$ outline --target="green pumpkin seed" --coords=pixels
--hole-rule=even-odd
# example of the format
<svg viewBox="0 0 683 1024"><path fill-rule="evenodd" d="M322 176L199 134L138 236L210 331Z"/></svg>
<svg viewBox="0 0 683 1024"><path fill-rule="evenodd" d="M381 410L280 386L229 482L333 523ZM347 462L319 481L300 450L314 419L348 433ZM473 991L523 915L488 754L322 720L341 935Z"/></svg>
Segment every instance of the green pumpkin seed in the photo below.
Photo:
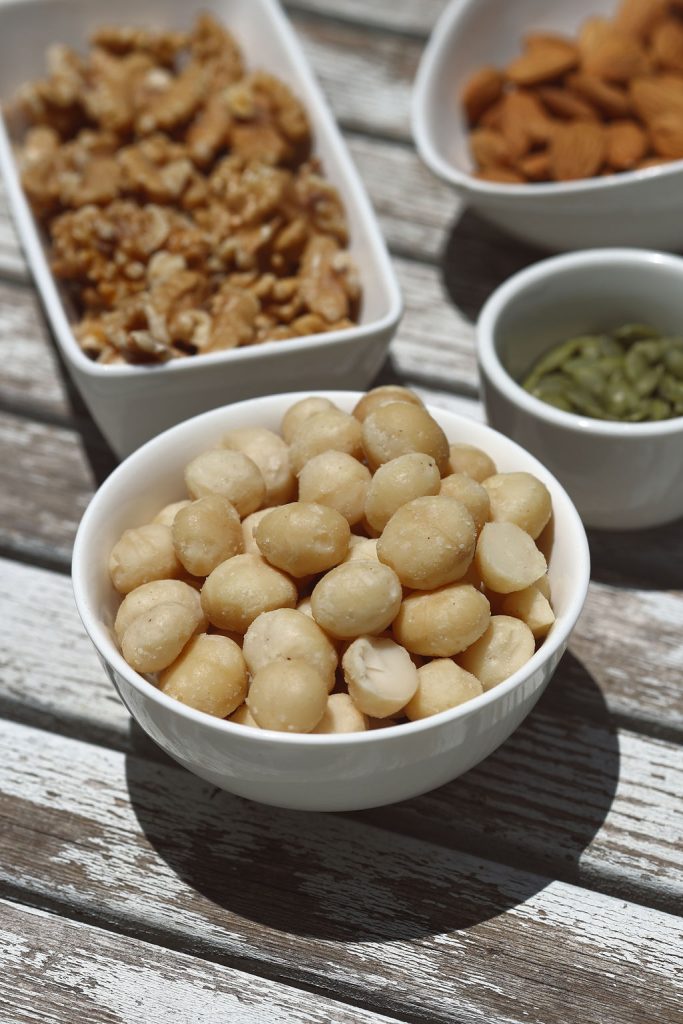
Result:
<svg viewBox="0 0 683 1024"><path fill-rule="evenodd" d="M666 419L670 417L672 412L671 405L667 402L660 398L654 398L650 400L648 419L654 421L658 421Z"/></svg>
<svg viewBox="0 0 683 1024"><path fill-rule="evenodd" d="M683 381L683 347L671 346L666 348L663 355L664 364L667 370L677 378Z"/></svg>
<svg viewBox="0 0 683 1024"><path fill-rule="evenodd" d="M658 387L659 396L672 403L676 404L683 401L683 382L677 379L669 373L665 373L660 380Z"/></svg>
<svg viewBox="0 0 683 1024"><path fill-rule="evenodd" d="M660 364L646 371L641 377L634 382L634 389L639 397L649 397L654 393L658 386L664 372L664 366Z"/></svg>
<svg viewBox="0 0 683 1024"><path fill-rule="evenodd" d="M616 340L627 344L631 344L640 340L654 338L660 338L662 333L650 325L644 324L632 323L621 326L612 332L613 336Z"/></svg>

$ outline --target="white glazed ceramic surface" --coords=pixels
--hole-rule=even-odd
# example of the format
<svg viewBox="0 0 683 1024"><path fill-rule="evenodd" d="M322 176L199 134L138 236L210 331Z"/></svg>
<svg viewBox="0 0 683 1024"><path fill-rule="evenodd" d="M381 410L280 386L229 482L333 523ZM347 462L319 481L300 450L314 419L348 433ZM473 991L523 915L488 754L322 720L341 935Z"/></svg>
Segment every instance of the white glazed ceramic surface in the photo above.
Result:
<svg viewBox="0 0 683 1024"><path fill-rule="evenodd" d="M109 551L125 528L146 522L165 504L183 496L182 469L194 455L215 444L224 430L243 425L264 425L276 430L286 409L304 394L260 398L207 413L166 432L129 457L108 479L94 497L81 522L74 548L73 581L78 611L106 671L135 720L170 755L195 774L228 791L265 803L294 808L337 811L382 805L411 797L455 778L482 760L504 741L529 712L553 674L583 605L589 578L589 554L584 529L568 496L548 470L514 443L485 426L437 409L430 409L452 441L461 440L487 449L501 470L525 470L536 474L551 490L554 512L554 534L549 570L557 620L548 638L529 663L498 687L464 706L426 720L372 732L339 736L293 735L254 730L198 713L164 695L127 665L112 639L111 628L118 602L106 572ZM360 396L357 392L323 392L343 409L350 411Z"/></svg>
<svg viewBox="0 0 683 1024"><path fill-rule="evenodd" d="M548 30L573 35L584 20L593 15L612 16L618 0L480 0L453 0L437 23L422 58L414 88L412 116L413 135L421 157L435 174L453 184L482 216L520 238L551 249L571 249L593 246L638 246L669 249L683 244L683 161L640 171L576 182L508 185L474 179L460 97L463 85L474 71L487 64L502 67L521 52L522 37L531 30Z"/></svg>
<svg viewBox="0 0 683 1024"><path fill-rule="evenodd" d="M560 411L532 397L518 383L541 353L570 337L631 322L647 322L672 335L683 334L683 259L661 253L627 250L595 250L560 256L535 264L514 276L494 292L482 310L478 326L478 355L486 414L491 425L517 441L547 465L567 489L587 526L609 529L634 529L661 525L683 516L683 418L640 424L609 423Z"/></svg>
<svg viewBox="0 0 683 1024"><path fill-rule="evenodd" d="M358 268L363 287L363 303L359 326L347 330L190 358L155 367L96 365L83 354L72 334L66 310L50 270L36 225L20 186L4 125L0 116L0 162L14 219L33 275L62 356L92 414L115 451L122 457L162 430L190 416L225 403L257 395L314 387L361 388L368 385L380 368L402 312L401 296L377 222L364 188L320 90L309 69L299 43L276 0L121 0L114 6L90 0L13 0L0 3L0 99L7 102L24 82L44 74L46 48L56 41L84 49L89 33L102 23L113 24L188 27L200 11L211 11L234 32L250 68L264 68L282 78L304 102L312 124L316 153L322 160L325 174L339 190L346 207L351 237L350 250Z"/></svg>

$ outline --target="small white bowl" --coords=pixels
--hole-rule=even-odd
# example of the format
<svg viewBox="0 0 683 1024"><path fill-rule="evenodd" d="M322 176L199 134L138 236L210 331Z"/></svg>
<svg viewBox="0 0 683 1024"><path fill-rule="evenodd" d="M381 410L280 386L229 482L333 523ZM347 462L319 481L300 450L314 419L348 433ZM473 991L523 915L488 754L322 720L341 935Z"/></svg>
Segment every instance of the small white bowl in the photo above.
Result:
<svg viewBox="0 0 683 1024"><path fill-rule="evenodd" d="M118 603L106 570L110 549L125 528L148 521L161 506L183 496L182 470L187 461L214 443L226 429L247 425L263 425L276 430L286 409L305 394L293 394L251 400L204 414L173 428L135 452L106 480L89 505L78 530L73 557L73 581L77 608L105 670L134 719L172 757L194 773L221 788L264 803L299 809L335 811L358 809L391 803L428 791L464 773L496 749L526 717L554 673L584 603L589 577L589 555L585 534L578 515L564 489L544 467L513 442L485 426L442 410L429 409L452 441L461 440L485 448L502 471L528 471L537 475L551 491L555 525L548 569L557 621L540 649L524 667L500 685L463 706L422 721L364 733L341 735L298 735L255 730L197 712L164 695L127 665L113 640L111 628ZM350 412L361 394L355 392L325 392L341 408Z"/></svg>
<svg viewBox="0 0 683 1024"><path fill-rule="evenodd" d="M660 253L625 249L601 249L553 257L538 263L513 276L493 293L483 308L478 325L478 358L488 422L536 455L563 482L587 526L608 529L635 529L661 525L683 516L683 417L648 423L612 423L563 412L533 397L518 383L539 356L559 342L578 335L633 322L649 323L672 336L683 334L683 258Z"/></svg>
<svg viewBox="0 0 683 1024"><path fill-rule="evenodd" d="M613 16L617 0L507 0L452 0L437 23L423 55L414 86L412 110L412 131L420 156L435 174L456 187L470 206L488 220L524 240L551 249L571 249L594 246L638 246L669 249L679 247L683 241L683 161L627 173L572 182L513 185L476 180L468 144L468 133L460 100L463 85L474 71L485 65L503 67L521 52L522 36L533 30L545 30L574 36L584 20L594 15Z"/></svg>
<svg viewBox="0 0 683 1024"><path fill-rule="evenodd" d="M348 329L173 361L161 366L103 366L92 362L81 350L72 333L69 314L51 271L40 234L22 189L5 127L0 115L0 168L4 176L10 205L26 257L63 358L93 417L118 455L123 456L160 431L188 417L231 401L269 393L312 387L366 387L380 369L403 310L400 292L377 221L359 175L296 37L276 0L119 0L115 6L90 0L12 0L0 4L0 99L8 102L24 82L44 75L45 51L55 41L83 49L92 30L104 24L186 28L202 10L212 13L233 31L250 68L264 68L287 82L304 103L312 125L315 154L321 158L326 177L338 188L345 205L351 236L350 250L364 288L359 326Z"/></svg>

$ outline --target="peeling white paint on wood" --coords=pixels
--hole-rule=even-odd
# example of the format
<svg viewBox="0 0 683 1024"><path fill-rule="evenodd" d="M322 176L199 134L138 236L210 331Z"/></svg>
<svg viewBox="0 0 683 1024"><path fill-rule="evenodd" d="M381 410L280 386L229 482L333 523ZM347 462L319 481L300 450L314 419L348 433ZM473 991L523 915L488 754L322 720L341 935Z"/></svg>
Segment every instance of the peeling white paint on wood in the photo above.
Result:
<svg viewBox="0 0 683 1024"><path fill-rule="evenodd" d="M493 993L463 984L472 972L503 981L512 999L524 997L531 1021L546 1024L554 999L570 999L583 1021L604 1021L608 1004L614 1021L645 1022L655 994L662 1012L675 1006L678 920L667 914L533 875L336 816L294 814L265 808L219 793L175 767L142 763L112 751L5 723L0 728L3 746L14 753L5 773L2 813L7 826L0 837L2 878L71 903L81 913L104 913L106 920L162 930L208 944L223 952L279 964L284 974L354 992L375 993L376 977L389 977L402 988L401 1003L442 1017L455 998L467 1013L493 1012ZM181 877L203 849L207 874L197 873L189 886ZM160 856L140 828L141 820L165 856ZM410 978L420 977L419 994L410 992ZM498 917L493 908L504 905L506 913ZM637 991L629 989L637 974Z"/></svg>

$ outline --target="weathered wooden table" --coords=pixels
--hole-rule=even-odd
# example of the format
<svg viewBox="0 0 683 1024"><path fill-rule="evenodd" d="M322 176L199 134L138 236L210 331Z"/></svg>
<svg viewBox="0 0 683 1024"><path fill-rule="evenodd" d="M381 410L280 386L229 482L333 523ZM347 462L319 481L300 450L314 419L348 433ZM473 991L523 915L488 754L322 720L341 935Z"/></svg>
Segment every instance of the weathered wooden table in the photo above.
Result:
<svg viewBox="0 0 683 1024"><path fill-rule="evenodd" d="M0 212L0 633L1 637L0 1022L337 1022L422 1021L551 1024L672 1024L683 1019L680 1000L682 856L680 809L683 719L683 529L680 525L637 535L592 534L593 580L585 612L553 685L521 729L486 763L441 790L392 808L340 816L291 813L257 806L217 791L170 763L133 727L102 672L74 610L68 573L71 546L80 514L114 461L70 385L49 336L4 206ZM289 10L380 214L405 296L407 310L382 378L404 380L435 403L479 417L472 323L487 293L510 272L538 257L458 209L453 194L422 168L409 141L409 91L424 40L444 0L298 0Z"/></svg>

